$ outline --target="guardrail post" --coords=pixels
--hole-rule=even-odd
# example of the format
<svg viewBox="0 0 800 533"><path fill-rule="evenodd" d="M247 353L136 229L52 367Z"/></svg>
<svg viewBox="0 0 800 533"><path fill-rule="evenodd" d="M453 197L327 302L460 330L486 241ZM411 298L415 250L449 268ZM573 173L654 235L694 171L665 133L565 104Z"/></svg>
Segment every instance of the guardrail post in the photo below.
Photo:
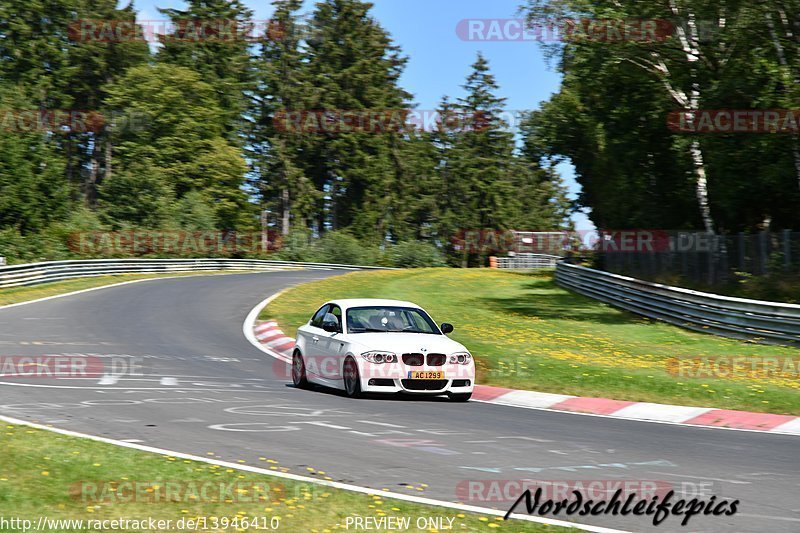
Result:
<svg viewBox="0 0 800 533"><path fill-rule="evenodd" d="M783 242L783 256L784 271L789 271L791 268L791 230L784 229L782 238Z"/></svg>
<svg viewBox="0 0 800 533"><path fill-rule="evenodd" d="M744 233L739 232L737 241L739 269L742 273L746 271L746 257L745 246L746 246Z"/></svg>
<svg viewBox="0 0 800 533"><path fill-rule="evenodd" d="M766 274L768 270L768 260L769 232L763 231L759 233L758 239L759 245L760 268L758 274Z"/></svg>

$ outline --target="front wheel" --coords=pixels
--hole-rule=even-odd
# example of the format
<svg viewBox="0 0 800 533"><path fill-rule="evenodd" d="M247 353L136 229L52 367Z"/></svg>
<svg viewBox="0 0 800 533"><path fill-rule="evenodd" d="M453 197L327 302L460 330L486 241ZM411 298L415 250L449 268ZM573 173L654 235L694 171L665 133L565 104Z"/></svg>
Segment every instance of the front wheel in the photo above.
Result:
<svg viewBox="0 0 800 533"><path fill-rule="evenodd" d="M345 362L343 375L346 395L351 398L357 398L361 396L361 391L360 378L356 362L352 358L348 358Z"/></svg>
<svg viewBox="0 0 800 533"><path fill-rule="evenodd" d="M464 393L450 394L449 396L451 401L456 402L465 402L469 401L472 395L471 391L470 393Z"/></svg>
<svg viewBox="0 0 800 533"><path fill-rule="evenodd" d="M308 387L309 383L308 384L304 361L299 351L295 351L293 355L292 368L292 377L295 388L304 389Z"/></svg>

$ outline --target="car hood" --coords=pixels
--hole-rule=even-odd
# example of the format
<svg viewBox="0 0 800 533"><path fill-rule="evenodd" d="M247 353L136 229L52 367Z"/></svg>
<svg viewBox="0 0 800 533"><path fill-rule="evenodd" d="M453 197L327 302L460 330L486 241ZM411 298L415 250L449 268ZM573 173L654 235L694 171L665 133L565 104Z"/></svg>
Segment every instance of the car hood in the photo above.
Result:
<svg viewBox="0 0 800 533"><path fill-rule="evenodd" d="M449 354L460 351L467 351L463 345L443 335L407 333L361 333L357 334L349 334L348 339L354 345L362 347L362 351L375 350L390 351L398 354L407 353L420 353L424 350L428 353L440 353Z"/></svg>

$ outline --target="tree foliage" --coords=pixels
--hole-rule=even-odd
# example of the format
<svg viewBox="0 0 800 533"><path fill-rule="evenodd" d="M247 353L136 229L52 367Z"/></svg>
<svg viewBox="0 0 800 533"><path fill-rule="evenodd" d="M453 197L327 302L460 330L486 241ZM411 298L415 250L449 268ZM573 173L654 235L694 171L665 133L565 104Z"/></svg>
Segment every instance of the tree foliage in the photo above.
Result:
<svg viewBox="0 0 800 533"><path fill-rule="evenodd" d="M322 0L304 14L302 0L275 0L273 23L256 25L262 32L254 42L249 26L253 15L241 0L188 0L182 8L160 9L172 25L152 48L132 31L118 32L120 22L135 24L135 6L118 7L116 0L47 0L31 3L9 0L0 6L0 99L5 109L82 110L97 118L90 128L50 126L22 132L13 127L0 129L0 252L12 260L67 256L71 232L132 230L249 231L260 228L260 215L266 211L268 225L281 231L285 257L409 266L433 266L463 260L451 247L451 239L462 229L547 229L561 227L567 216L563 187L551 167L542 165L546 145L533 125L525 143L500 120L504 105L487 61L479 55L463 87L464 97L442 102L442 123L433 131L404 123L413 108L412 96L400 83L407 58L371 12L372 4L359 0ZM362 129L330 131L284 120L288 116L342 116L352 112L363 118ZM449 123L449 112L471 120Z"/></svg>
<svg viewBox="0 0 800 533"><path fill-rule="evenodd" d="M577 38L547 46L564 78L560 91L529 118L526 128L530 149L548 159L568 158L575 166L582 189L579 205L590 209L596 225L607 228L640 227L736 232L777 227L796 228L800 196L800 146L797 134L731 133L705 133L672 129L668 122L680 116L689 126L696 125L704 110L796 109L800 76L797 33L800 11L797 1L753 2L706 0L663 0L647 3L637 1L529 0L526 6L529 23L539 25L548 20L587 18L601 24L641 19L660 22L662 30L651 39L607 39Z"/></svg>

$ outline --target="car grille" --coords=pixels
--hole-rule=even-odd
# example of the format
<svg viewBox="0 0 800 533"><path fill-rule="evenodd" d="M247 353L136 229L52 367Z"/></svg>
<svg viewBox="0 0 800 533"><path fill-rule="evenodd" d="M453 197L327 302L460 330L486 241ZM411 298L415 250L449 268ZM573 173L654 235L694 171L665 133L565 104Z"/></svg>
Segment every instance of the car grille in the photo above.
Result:
<svg viewBox="0 0 800 533"><path fill-rule="evenodd" d="M402 355L403 363L409 366L422 366L424 361L424 356L420 353L407 353Z"/></svg>
<svg viewBox="0 0 800 533"><path fill-rule="evenodd" d="M443 366L447 359L445 354L434 354L436 353L427 355L427 362L428 366Z"/></svg>
<svg viewBox="0 0 800 533"><path fill-rule="evenodd" d="M403 379L401 381L405 389L410 390L424 390L426 391L441 390L445 388L449 380L415 380Z"/></svg>

